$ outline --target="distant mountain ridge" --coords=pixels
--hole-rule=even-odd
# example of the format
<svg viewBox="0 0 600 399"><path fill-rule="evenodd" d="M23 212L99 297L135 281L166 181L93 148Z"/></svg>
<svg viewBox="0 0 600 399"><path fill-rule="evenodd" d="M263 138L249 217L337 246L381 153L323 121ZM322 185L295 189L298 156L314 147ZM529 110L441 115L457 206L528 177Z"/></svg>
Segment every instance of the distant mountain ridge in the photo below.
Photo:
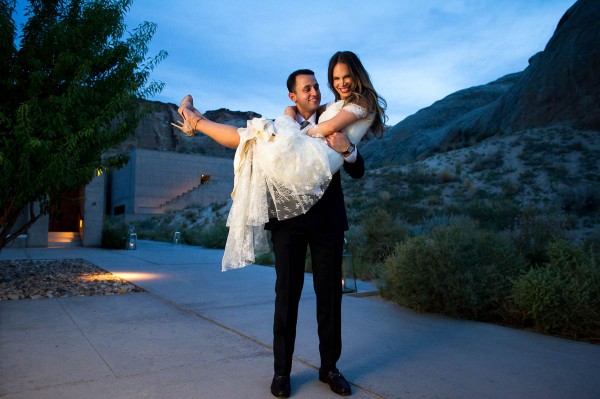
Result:
<svg viewBox="0 0 600 399"><path fill-rule="evenodd" d="M374 139L367 142L359 149L371 167L378 167L391 164L402 164L409 163L435 153L446 140L449 133L463 118L474 112L483 112L495 103L500 97L508 92L523 73L514 73L501 78L491 83L462 90L451 94L428 107L420 110L387 130L381 140Z"/></svg>
<svg viewBox="0 0 600 399"><path fill-rule="evenodd" d="M170 124L181 120L175 104L143 100L141 103L150 107L150 112L143 117L136 129L134 135L120 145L117 150L128 152L138 148L188 153L194 153L229 158L233 158L235 151L218 144L208 137L203 135L189 137ZM251 111L232 111L228 109L222 108L217 110L206 111L204 116L213 121L239 127L246 127L246 121L261 115Z"/></svg>
<svg viewBox="0 0 600 399"><path fill-rule="evenodd" d="M555 127L560 126L583 130L600 130L600 0L579 0L564 14L544 51L532 56L528 67L522 72L506 76L488 84L470 88L454 93L409 117L389 129L382 140L372 140L364 144L361 150L370 166L375 167L392 164L402 164L421 159L449 148L471 145L493 135L512 133L532 128Z"/></svg>

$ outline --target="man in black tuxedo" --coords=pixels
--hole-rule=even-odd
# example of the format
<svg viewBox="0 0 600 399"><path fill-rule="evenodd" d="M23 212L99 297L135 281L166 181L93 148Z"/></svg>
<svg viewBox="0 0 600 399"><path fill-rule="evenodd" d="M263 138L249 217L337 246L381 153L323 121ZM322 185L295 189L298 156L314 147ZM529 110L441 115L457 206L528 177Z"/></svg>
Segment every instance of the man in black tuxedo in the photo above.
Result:
<svg viewBox="0 0 600 399"><path fill-rule="evenodd" d="M350 385L339 372L336 364L341 354L342 257L345 232L348 226L339 170L334 175L322 198L305 214L286 220L271 219L264 228L271 231L277 278L274 323L274 376L271 386L271 393L277 397L288 397L290 393L290 376L295 342L298 307L304 282L304 273L307 248L310 248L317 307L317 318L321 363L318 379L329 384L334 393L345 396L351 394ZM290 99L297 105L298 122L316 123L316 113L321 101L321 93L313 72L308 69L292 72L287 83ZM329 146L345 156L343 168L352 178L361 178L364 174L364 160L344 133L339 132L327 137Z"/></svg>

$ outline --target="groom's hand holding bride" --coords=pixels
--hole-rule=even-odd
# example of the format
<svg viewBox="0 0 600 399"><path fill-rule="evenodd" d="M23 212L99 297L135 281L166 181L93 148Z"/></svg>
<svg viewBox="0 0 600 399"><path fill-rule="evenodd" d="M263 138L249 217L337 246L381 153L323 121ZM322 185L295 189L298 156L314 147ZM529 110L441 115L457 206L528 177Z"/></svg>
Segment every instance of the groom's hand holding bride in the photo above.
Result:
<svg viewBox="0 0 600 399"><path fill-rule="evenodd" d="M327 142L330 147L335 151L341 154L347 151L350 145L352 144L349 139L345 132L337 132L330 135L326 137Z"/></svg>

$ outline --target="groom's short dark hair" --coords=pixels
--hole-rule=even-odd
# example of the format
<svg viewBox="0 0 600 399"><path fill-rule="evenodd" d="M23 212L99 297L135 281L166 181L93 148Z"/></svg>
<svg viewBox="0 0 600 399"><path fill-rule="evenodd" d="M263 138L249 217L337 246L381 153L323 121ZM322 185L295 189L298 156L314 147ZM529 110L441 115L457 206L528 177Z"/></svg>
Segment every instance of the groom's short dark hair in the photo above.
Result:
<svg viewBox="0 0 600 399"><path fill-rule="evenodd" d="M296 77L300 75L309 75L313 76L315 75L313 71L308 69L301 69L295 71L290 74L287 80L287 87L289 92L291 93L295 93L296 87Z"/></svg>

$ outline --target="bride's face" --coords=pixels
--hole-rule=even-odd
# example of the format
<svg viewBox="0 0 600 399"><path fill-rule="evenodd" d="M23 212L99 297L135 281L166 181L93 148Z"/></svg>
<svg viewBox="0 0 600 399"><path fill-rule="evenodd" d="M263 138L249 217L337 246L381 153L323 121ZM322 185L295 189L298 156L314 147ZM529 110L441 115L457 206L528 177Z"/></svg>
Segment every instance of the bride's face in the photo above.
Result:
<svg viewBox="0 0 600 399"><path fill-rule="evenodd" d="M354 84L354 80L351 73L350 69L347 64L343 63L339 63L334 66L333 71L333 84L334 88L339 95L341 100L345 99L351 95Z"/></svg>

